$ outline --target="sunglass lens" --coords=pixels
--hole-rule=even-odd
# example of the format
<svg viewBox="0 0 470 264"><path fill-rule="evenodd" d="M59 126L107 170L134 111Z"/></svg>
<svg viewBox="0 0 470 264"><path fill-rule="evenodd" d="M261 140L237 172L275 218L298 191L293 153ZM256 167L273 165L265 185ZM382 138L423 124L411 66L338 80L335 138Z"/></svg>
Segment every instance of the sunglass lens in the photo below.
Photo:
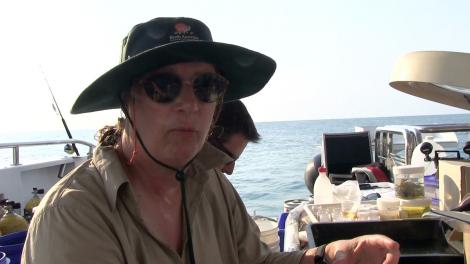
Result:
<svg viewBox="0 0 470 264"><path fill-rule="evenodd" d="M228 85L228 81L220 75L208 73L209 74L203 74L199 76L195 79L193 84L194 86L194 92L198 99L204 102L214 102L222 96L226 90Z"/></svg>
<svg viewBox="0 0 470 264"><path fill-rule="evenodd" d="M167 103L172 101L179 95L181 88L181 81L178 76L170 74L159 74L152 77L145 81L143 85L145 89L148 96L154 101L160 103Z"/></svg>

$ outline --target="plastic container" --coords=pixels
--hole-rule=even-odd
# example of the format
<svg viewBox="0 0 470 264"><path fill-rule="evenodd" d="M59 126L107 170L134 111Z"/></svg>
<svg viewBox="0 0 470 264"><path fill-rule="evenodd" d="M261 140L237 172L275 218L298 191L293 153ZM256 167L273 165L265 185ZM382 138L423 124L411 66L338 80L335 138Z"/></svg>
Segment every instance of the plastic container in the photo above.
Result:
<svg viewBox="0 0 470 264"><path fill-rule="evenodd" d="M284 241L285 233L285 229L279 229L278 233L279 239L279 251L282 252L284 251Z"/></svg>
<svg viewBox="0 0 470 264"><path fill-rule="evenodd" d="M318 221L321 222L329 222L333 221L331 219L331 215L329 209L322 209L322 210L318 212Z"/></svg>
<svg viewBox="0 0 470 264"><path fill-rule="evenodd" d="M396 198L382 197L377 199L377 202L378 212L381 220L388 220L399 219L400 217L400 199Z"/></svg>
<svg viewBox="0 0 470 264"><path fill-rule="evenodd" d="M280 217L279 215L278 224L278 228L281 229L285 229L285 222L287 218L288 214L289 213L283 212L285 213L281 213Z"/></svg>
<svg viewBox="0 0 470 264"><path fill-rule="evenodd" d="M27 235L27 231L19 231L21 232L17 232L6 235L0 237L0 246L1 246L24 243L25 240Z"/></svg>
<svg viewBox="0 0 470 264"><path fill-rule="evenodd" d="M345 200L341 202L341 209L342 215L344 219L353 220L354 220L357 218L357 214L360 204L360 202L352 200Z"/></svg>
<svg viewBox="0 0 470 264"><path fill-rule="evenodd" d="M20 262L24 243L26 238L27 233L26 231L23 231L19 232L13 233L0 237L0 252L5 252L7 257L10 259L10 264L19 264Z"/></svg>
<svg viewBox="0 0 470 264"><path fill-rule="evenodd" d="M372 209L369 212L369 220L373 221L380 220L380 214L378 210Z"/></svg>
<svg viewBox="0 0 470 264"><path fill-rule="evenodd" d="M424 178L425 196L426 198L430 198L432 202L432 206L431 204L432 209L438 210L439 208L439 182L438 178L436 174L431 174L433 175L425 175Z"/></svg>
<svg viewBox="0 0 470 264"><path fill-rule="evenodd" d="M422 198L418 199L413 199L409 200L401 199L400 202L400 218L404 219L407 218L421 218L422 216L425 212L429 212L431 209L431 204L432 202L430 198Z"/></svg>
<svg viewBox="0 0 470 264"><path fill-rule="evenodd" d="M405 165L403 166L397 166L393 167L393 171L395 184L395 196L402 199L409 199L424 198L424 167L419 165Z"/></svg>
<svg viewBox="0 0 470 264"><path fill-rule="evenodd" d="M361 221L365 221L369 220L369 211L363 211L361 210L357 212L357 220Z"/></svg>
<svg viewBox="0 0 470 264"><path fill-rule="evenodd" d="M288 215L288 213L284 212L279 216L278 223L278 229L279 242L280 252L283 252L284 244L285 227L285 223Z"/></svg>
<svg viewBox="0 0 470 264"><path fill-rule="evenodd" d="M306 199L292 199L288 200L285 200L284 203L284 212L287 213L291 210L293 209L302 203L309 201Z"/></svg>
<svg viewBox="0 0 470 264"><path fill-rule="evenodd" d="M6 254L4 252L0 252L0 264L9 264L10 262L9 258L7 258Z"/></svg>
<svg viewBox="0 0 470 264"><path fill-rule="evenodd" d="M329 204L333 203L333 188L331 183L326 173L326 168L324 167L320 167L319 170L319 175L315 181L314 186L314 204Z"/></svg>
<svg viewBox="0 0 470 264"><path fill-rule="evenodd" d="M357 220L362 221L366 221L371 220L371 217L372 207L366 204L361 204L357 212ZM377 216L378 216L378 212L379 211L375 210Z"/></svg>
<svg viewBox="0 0 470 264"><path fill-rule="evenodd" d="M260 230L260 240L266 244L273 252L280 252L278 230L278 224L276 220L267 217L259 216L254 216L253 218L255 222Z"/></svg>
<svg viewBox="0 0 470 264"><path fill-rule="evenodd" d="M0 246L0 250L1 252L5 252L6 256L9 260L9 264L20 264L21 262L21 257L24 243L20 243L22 244L9 245L5 246Z"/></svg>

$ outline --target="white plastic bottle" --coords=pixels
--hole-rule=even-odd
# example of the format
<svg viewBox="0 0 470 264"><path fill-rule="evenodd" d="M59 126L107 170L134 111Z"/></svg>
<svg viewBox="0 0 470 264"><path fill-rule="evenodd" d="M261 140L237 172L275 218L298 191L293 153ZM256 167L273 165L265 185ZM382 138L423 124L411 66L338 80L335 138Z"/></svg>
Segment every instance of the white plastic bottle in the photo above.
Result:
<svg viewBox="0 0 470 264"><path fill-rule="evenodd" d="M322 166L318 169L319 173L319 175L315 181L314 186L314 204L324 204L333 203L333 188L331 183L326 173L326 168Z"/></svg>

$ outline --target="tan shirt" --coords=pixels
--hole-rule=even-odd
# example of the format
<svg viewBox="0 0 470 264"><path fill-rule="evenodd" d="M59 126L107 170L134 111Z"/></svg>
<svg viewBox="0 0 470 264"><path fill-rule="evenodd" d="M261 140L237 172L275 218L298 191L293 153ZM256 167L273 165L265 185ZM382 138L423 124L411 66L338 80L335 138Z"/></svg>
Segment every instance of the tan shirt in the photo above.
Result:
<svg viewBox="0 0 470 264"><path fill-rule="evenodd" d="M61 180L47 193L33 217L25 244L22 259L22 264L81 263L126 263L130 264L145 263L189 263L186 234L182 235L185 241L182 256L151 235L145 226L141 217L126 175L115 151L112 147L97 147L92 160L86 162ZM223 173L213 168L228 161L227 157L207 143L187 170L188 177L187 182L189 211L196 263L299 263L303 252L285 253L272 253L266 245L259 240L259 230L248 214L238 194Z"/></svg>

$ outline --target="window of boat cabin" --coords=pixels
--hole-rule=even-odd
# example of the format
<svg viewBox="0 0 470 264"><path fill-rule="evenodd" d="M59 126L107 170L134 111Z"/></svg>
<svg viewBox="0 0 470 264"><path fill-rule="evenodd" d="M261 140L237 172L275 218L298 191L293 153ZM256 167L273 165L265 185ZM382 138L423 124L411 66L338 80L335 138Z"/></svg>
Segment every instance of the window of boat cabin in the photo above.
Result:
<svg viewBox="0 0 470 264"><path fill-rule="evenodd" d="M356 166L365 165L372 163L372 159L369 133L367 132L336 133L325 133L323 136L323 148L325 165L329 174L331 173L336 174L351 174L351 169Z"/></svg>

